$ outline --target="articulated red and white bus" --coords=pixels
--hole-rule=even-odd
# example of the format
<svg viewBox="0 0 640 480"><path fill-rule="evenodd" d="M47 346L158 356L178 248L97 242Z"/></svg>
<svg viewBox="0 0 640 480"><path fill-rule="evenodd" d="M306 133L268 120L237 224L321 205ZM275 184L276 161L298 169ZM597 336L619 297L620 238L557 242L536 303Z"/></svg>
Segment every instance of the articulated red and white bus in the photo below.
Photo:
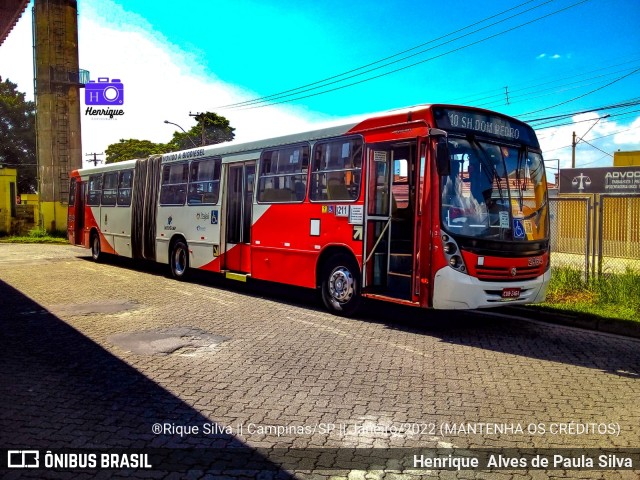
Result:
<svg viewBox="0 0 640 480"><path fill-rule="evenodd" d="M351 315L364 297L436 309L469 309L543 301L550 276L547 183L539 143L531 127L513 118L481 109L447 105L429 105L377 115L357 123L237 145L214 145L76 171L71 174L68 225L70 243L90 248L95 261L106 253L168 264L173 276L182 280L192 268L222 273L231 279L244 281L249 278L320 289L325 306L338 314Z"/></svg>

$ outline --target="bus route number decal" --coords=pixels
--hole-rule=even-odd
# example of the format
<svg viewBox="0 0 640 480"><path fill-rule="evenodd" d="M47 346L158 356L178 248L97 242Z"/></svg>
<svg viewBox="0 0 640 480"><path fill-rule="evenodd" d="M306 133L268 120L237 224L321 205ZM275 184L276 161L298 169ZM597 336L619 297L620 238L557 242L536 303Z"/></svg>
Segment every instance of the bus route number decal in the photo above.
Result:
<svg viewBox="0 0 640 480"><path fill-rule="evenodd" d="M348 217L349 215L349 205L336 205L335 209L335 213L336 217Z"/></svg>

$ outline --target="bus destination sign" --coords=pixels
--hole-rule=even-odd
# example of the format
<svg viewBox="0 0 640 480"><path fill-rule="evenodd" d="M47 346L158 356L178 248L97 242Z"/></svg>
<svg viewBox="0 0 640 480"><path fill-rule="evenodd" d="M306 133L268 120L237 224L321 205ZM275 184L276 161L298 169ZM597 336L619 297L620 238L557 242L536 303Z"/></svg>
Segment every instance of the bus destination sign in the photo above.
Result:
<svg viewBox="0 0 640 480"><path fill-rule="evenodd" d="M479 134L498 138L509 141L521 142L533 147L540 148L532 129L528 126L522 123L513 121L507 118L482 112L467 110L448 108L434 108L434 116L437 127L445 130Z"/></svg>

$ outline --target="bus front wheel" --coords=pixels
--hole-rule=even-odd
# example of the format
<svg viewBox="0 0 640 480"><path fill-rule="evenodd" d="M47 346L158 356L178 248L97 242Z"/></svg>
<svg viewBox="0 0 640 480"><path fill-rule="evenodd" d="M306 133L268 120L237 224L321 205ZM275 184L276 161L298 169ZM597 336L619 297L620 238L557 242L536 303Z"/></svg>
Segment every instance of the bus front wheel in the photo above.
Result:
<svg viewBox="0 0 640 480"><path fill-rule="evenodd" d="M323 301L326 307L333 313L344 316L349 316L354 314L359 307L361 301L359 287L359 270L356 263L348 256L343 254L337 254L330 258L323 269L321 289L321 293Z"/></svg>
<svg viewBox="0 0 640 480"><path fill-rule="evenodd" d="M169 259L171 273L174 278L180 280L186 277L189 266L189 253L187 245L184 241L178 240L172 246Z"/></svg>
<svg viewBox="0 0 640 480"><path fill-rule="evenodd" d="M93 261L98 262L101 260L101 248L100 239L98 234L94 232L91 236L91 254Z"/></svg>

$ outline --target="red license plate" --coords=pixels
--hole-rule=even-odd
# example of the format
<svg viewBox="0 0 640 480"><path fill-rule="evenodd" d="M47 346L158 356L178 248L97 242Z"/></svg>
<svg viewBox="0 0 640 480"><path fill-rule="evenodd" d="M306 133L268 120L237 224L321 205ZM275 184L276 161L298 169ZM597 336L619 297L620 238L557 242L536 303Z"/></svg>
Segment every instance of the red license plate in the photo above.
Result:
<svg viewBox="0 0 640 480"><path fill-rule="evenodd" d="M510 288L503 288L502 293L502 298L505 299L516 299L520 297L521 289L522 288L517 287L514 287Z"/></svg>

